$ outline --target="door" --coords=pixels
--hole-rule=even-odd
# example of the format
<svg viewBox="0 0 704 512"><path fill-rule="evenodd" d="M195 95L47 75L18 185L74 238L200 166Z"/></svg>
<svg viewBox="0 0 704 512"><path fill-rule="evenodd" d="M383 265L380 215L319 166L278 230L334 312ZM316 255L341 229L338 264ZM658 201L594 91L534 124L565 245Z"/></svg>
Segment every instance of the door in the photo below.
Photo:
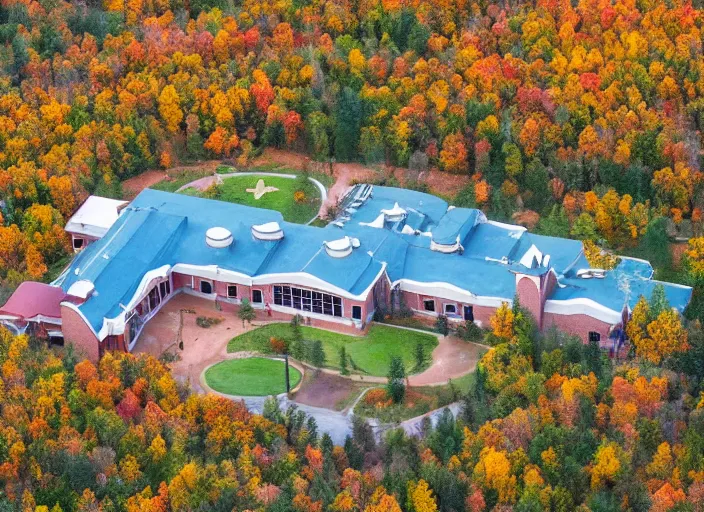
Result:
<svg viewBox="0 0 704 512"><path fill-rule="evenodd" d="M463 309L464 315L464 319L467 321L474 321L473 308L472 306L465 305Z"/></svg>

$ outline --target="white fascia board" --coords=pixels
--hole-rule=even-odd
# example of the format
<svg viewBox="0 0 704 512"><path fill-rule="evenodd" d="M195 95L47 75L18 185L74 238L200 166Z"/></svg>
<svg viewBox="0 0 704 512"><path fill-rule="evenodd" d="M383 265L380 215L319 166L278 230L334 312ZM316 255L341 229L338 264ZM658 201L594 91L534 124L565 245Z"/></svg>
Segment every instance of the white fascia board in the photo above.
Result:
<svg viewBox="0 0 704 512"><path fill-rule="evenodd" d="M574 298L576 299L558 300L546 300L544 308L544 313L549 313L566 316L573 315L582 314L612 325L622 321L622 313L606 307L590 299L582 298Z"/></svg>
<svg viewBox="0 0 704 512"><path fill-rule="evenodd" d="M41 322L56 325L61 325L62 323L61 318L50 317L42 315L37 315L33 317L26 319L26 321L33 322Z"/></svg>
<svg viewBox="0 0 704 512"><path fill-rule="evenodd" d="M0 321L12 321L33 322L37 323L41 322L56 325L61 325L61 318L52 317L41 315L37 315L33 317L29 318L23 318L18 316L12 315L0 315Z"/></svg>
<svg viewBox="0 0 704 512"><path fill-rule="evenodd" d="M172 272L214 280L227 283L244 285L248 286L252 286L252 278L245 274L239 272L223 269L215 265L197 265L178 263L171 268Z"/></svg>
<svg viewBox="0 0 704 512"><path fill-rule="evenodd" d="M155 279L167 277L171 268L170 264L162 266L151 270L145 273L133 295L129 302L125 305L121 305L122 310L115 318L104 318L102 327L99 332L99 339L102 340L109 335L119 335L124 333L126 321L126 314L130 311L143 299L147 292L149 283Z"/></svg>
<svg viewBox="0 0 704 512"><path fill-rule="evenodd" d="M426 283L405 279L401 279L393 283L394 286L399 283L401 290L433 297L437 297L473 305L498 308L504 303L512 305L514 300L500 297L482 296L476 295L468 291L446 282L434 282Z"/></svg>
<svg viewBox="0 0 704 512"><path fill-rule="evenodd" d="M86 236L99 239L103 237L107 232L109 228L106 228L98 226L94 226L86 224L81 224L74 222L70 222L64 227L65 231L73 235Z"/></svg>
<svg viewBox="0 0 704 512"><path fill-rule="evenodd" d="M252 285L261 285L287 283L300 285L306 287L313 288L328 292L350 300L361 301L365 301L369 293L380 277L385 273L386 267L386 263L382 263L381 269L372 281L370 285L359 295L355 295L347 291L333 285L317 277L305 272L280 273L268 274L252 278Z"/></svg>
<svg viewBox="0 0 704 512"><path fill-rule="evenodd" d="M659 280L650 280L655 283L673 287L692 290L693 288L690 286L672 282L667 282Z"/></svg>
<svg viewBox="0 0 704 512"><path fill-rule="evenodd" d="M491 220L487 220L486 223L509 230L514 231L519 231L524 232L528 230L524 226L509 224Z"/></svg>

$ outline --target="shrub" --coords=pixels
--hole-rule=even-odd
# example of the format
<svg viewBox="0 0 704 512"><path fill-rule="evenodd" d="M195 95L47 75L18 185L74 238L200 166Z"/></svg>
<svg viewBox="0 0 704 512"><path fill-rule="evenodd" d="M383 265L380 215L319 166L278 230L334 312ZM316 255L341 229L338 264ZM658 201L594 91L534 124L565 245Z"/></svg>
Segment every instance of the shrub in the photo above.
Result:
<svg viewBox="0 0 704 512"><path fill-rule="evenodd" d="M288 344L286 340L282 338L272 337L270 339L270 344L272 351L278 354L284 354L288 352Z"/></svg>
<svg viewBox="0 0 704 512"><path fill-rule="evenodd" d="M306 196L305 192L301 190L297 190L294 194L293 198L296 203L302 203L306 201Z"/></svg>
<svg viewBox="0 0 704 512"><path fill-rule="evenodd" d="M210 199L215 199L219 196L221 192L221 188L220 187L217 183L213 183L207 188L202 193L203 197Z"/></svg>
<svg viewBox="0 0 704 512"><path fill-rule="evenodd" d="M222 322L222 318L199 316L196 320L196 324L200 327L204 328L208 328L214 325L216 325Z"/></svg>
<svg viewBox="0 0 704 512"><path fill-rule="evenodd" d="M444 315L439 315L436 320L435 324L435 328L437 332L444 336L446 336L449 332L449 325L448 318Z"/></svg>
<svg viewBox="0 0 704 512"><path fill-rule="evenodd" d="M365 395L363 399L366 405L373 406L379 403L383 403L387 401L389 397L386 390L382 388L375 388L368 391Z"/></svg>
<svg viewBox="0 0 704 512"><path fill-rule="evenodd" d="M470 341L477 342L482 341L484 337L484 333L481 328L471 321L466 321L464 325L460 325L457 329L457 335L462 339L466 341Z"/></svg>

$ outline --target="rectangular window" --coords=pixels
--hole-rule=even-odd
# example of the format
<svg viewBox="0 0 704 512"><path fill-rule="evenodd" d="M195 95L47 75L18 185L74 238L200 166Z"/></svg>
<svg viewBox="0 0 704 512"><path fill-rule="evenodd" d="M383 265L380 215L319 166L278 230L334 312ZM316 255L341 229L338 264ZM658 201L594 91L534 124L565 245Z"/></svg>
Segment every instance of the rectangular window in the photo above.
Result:
<svg viewBox="0 0 704 512"><path fill-rule="evenodd" d="M255 303L262 303L263 299L261 290L252 290L252 302Z"/></svg>
<svg viewBox="0 0 704 512"><path fill-rule="evenodd" d="M209 281L201 280L200 283L200 291L205 294L211 294L212 292L212 285Z"/></svg>
<svg viewBox="0 0 704 512"><path fill-rule="evenodd" d="M73 241L73 247L76 251L77 250L82 248L84 243L84 239L80 238L74 238Z"/></svg>
<svg viewBox="0 0 704 512"><path fill-rule="evenodd" d="M362 314L362 310L361 306L355 306L357 305L353 306L352 307L352 318L357 320L361 320Z"/></svg>
<svg viewBox="0 0 704 512"><path fill-rule="evenodd" d="M336 296L301 288L286 286L273 286L274 298L274 304L292 308L304 311L310 311L314 313L323 314L340 317L343 316L342 298Z"/></svg>
<svg viewBox="0 0 704 512"><path fill-rule="evenodd" d="M445 314L456 314L457 311L456 304L445 304L444 307Z"/></svg>
<svg viewBox="0 0 704 512"><path fill-rule="evenodd" d="M170 282L168 281L164 281L159 284L159 285L160 292L162 299L170 294Z"/></svg>
<svg viewBox="0 0 704 512"><path fill-rule="evenodd" d="M589 342L600 342L601 336L601 334L597 332L593 331L590 331L588 337L589 335Z"/></svg>
<svg viewBox="0 0 704 512"><path fill-rule="evenodd" d="M435 312L435 301L431 299L425 299L423 302L425 312L426 311L431 312Z"/></svg>
<svg viewBox="0 0 704 512"><path fill-rule="evenodd" d="M237 296L237 286L235 285L228 285L227 288L227 297L230 298L236 298Z"/></svg>
<svg viewBox="0 0 704 512"><path fill-rule="evenodd" d="M474 320L473 310L473 306L464 305L464 320L473 322Z"/></svg>
<svg viewBox="0 0 704 512"><path fill-rule="evenodd" d="M155 287L151 289L148 295L149 301L150 310L154 309L159 305L160 301L159 291L158 287L155 286Z"/></svg>

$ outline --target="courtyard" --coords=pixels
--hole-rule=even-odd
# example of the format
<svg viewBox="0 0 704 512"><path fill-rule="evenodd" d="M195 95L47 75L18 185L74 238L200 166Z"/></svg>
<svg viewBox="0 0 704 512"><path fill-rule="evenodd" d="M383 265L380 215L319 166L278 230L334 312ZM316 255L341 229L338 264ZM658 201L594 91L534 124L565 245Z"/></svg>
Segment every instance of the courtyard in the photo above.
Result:
<svg viewBox="0 0 704 512"><path fill-rule="evenodd" d="M258 318L243 327L242 322L235 314L218 310L212 301L184 293L179 293L168 301L144 329L133 350L134 353L144 353L169 360L174 377L197 392L213 391L208 383L214 380L205 378L206 370L227 361L214 376L218 390L230 395L247 396L286 391L280 387L269 388L271 380L283 383L283 364L280 364L281 379L272 376L280 369L275 365L263 370L270 378L263 382L252 378L258 367L265 363L254 361L257 356L268 355L262 340L279 333L289 325L268 320L264 312L258 312ZM336 352L335 347L343 344L352 349L352 354L374 371L369 374L342 376L336 371L333 357L330 367L317 371L311 367L296 377L293 367L291 375L292 387L301 379L301 385L293 398L297 403L332 410L348 409L363 390L385 383L385 366L376 362L382 355L401 351L404 361L412 360L414 341L421 340L430 346L427 368L407 378L409 386L443 386L450 380L462 379L473 371L485 347L463 341L451 336L445 337L383 325L373 325L367 337L343 335L319 329L305 328L304 336L328 340L326 347L332 358ZM198 318L210 319L209 327L200 327ZM389 343L390 348L381 351L381 342ZM249 361L249 363L229 363L235 360ZM179 346L179 341L183 341L183 350Z"/></svg>

